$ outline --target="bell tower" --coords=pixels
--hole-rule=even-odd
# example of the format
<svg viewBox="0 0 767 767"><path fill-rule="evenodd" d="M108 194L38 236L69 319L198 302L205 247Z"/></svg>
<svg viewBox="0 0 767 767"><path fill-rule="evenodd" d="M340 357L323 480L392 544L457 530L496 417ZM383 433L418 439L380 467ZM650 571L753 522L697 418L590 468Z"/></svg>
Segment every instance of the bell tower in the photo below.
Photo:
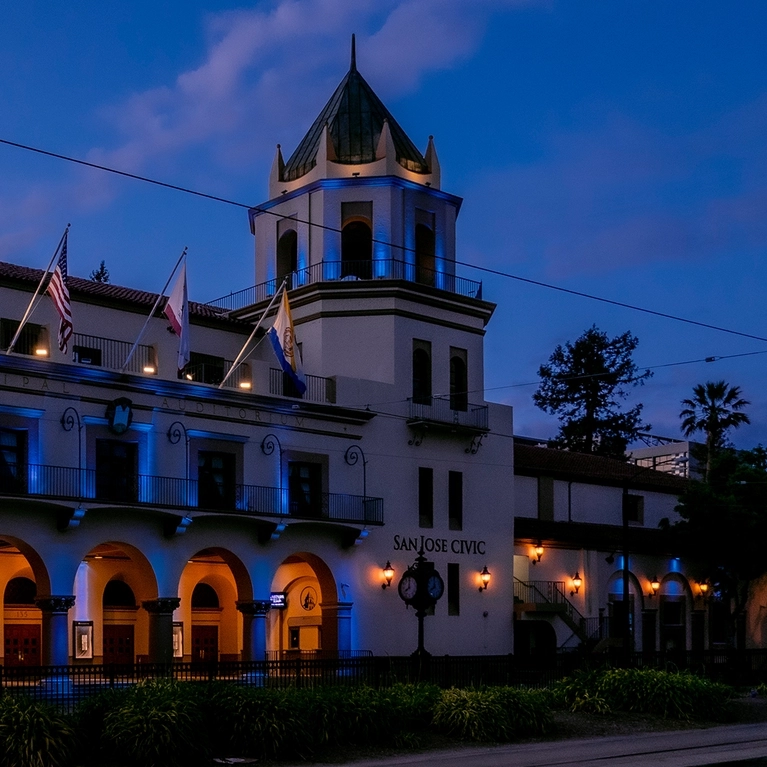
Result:
<svg viewBox="0 0 767 767"><path fill-rule="evenodd" d="M456 275L455 227L462 199L441 190L440 165L431 135L422 154L357 69L355 41L353 36L349 70L286 162L278 144L269 179L269 201L250 210L250 222L255 241L256 303L268 299L286 278L306 373L325 376L344 376L395 385L404 395L410 392L414 350L437 349L456 348L474 388L482 388L482 330L495 307L481 300L481 283ZM433 386L448 389L447 372L442 382L435 371ZM448 370L453 363L445 359L443 369Z"/></svg>

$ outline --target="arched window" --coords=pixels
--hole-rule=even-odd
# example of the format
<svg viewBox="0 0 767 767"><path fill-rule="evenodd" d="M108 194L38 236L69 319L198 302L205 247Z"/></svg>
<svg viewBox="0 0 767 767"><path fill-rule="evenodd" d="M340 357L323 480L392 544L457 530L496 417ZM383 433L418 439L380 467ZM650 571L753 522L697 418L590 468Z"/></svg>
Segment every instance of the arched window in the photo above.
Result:
<svg viewBox="0 0 767 767"><path fill-rule="evenodd" d="M108 582L104 590L102 603L104 608L117 607L136 607L136 602L134 593L129 585L122 581L114 579Z"/></svg>
<svg viewBox="0 0 767 767"><path fill-rule="evenodd" d="M450 361L450 409L458 411L467 411L468 407L468 388L467 367L466 362L463 357L457 354L452 354Z"/></svg>
<svg viewBox="0 0 767 767"><path fill-rule="evenodd" d="M4 605L34 605L36 594L36 583L27 577L17 577L9 580L4 593Z"/></svg>
<svg viewBox="0 0 767 767"><path fill-rule="evenodd" d="M415 230L416 254L415 253L416 267L416 281L423 284L435 286L435 236L433 230L423 224L417 224Z"/></svg>
<svg viewBox="0 0 767 767"><path fill-rule="evenodd" d="M355 220L346 224L342 230L341 278L352 276L361 279L372 279L372 232L370 226L365 221Z"/></svg>
<svg viewBox="0 0 767 767"><path fill-rule="evenodd" d="M432 380L431 359L428 349L420 345L413 348L412 361L412 400L416 404L431 406Z"/></svg>
<svg viewBox="0 0 767 767"><path fill-rule="evenodd" d="M289 229L280 236L277 244L276 275L278 281L281 281L285 276L294 272L297 270L297 232L293 229Z"/></svg>
<svg viewBox="0 0 767 767"><path fill-rule="evenodd" d="M219 599L217 593L213 587L205 583L198 583L195 587L193 591L191 600L193 609L203 609L220 608Z"/></svg>

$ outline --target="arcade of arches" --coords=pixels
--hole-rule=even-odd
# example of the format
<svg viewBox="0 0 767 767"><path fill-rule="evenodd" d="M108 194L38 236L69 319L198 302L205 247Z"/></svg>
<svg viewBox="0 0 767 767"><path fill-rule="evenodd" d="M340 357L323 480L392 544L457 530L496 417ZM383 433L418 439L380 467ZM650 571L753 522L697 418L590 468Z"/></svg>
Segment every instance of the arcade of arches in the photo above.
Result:
<svg viewBox="0 0 767 767"><path fill-rule="evenodd" d="M0 585L4 594L2 664L9 666L65 665L69 663L124 664L177 660L198 663L276 657L311 651L331 654L350 649L351 603L338 602L335 579L323 559L308 553L296 553L279 564L270 582L271 591L284 595L284 608L269 610L269 601L253 599L252 579L242 561L225 549L211 548L197 552L183 564L175 596L158 594L158 581L150 561L136 548L120 542L103 543L89 550L76 569L71 594L50 596L50 572L42 558L22 542L4 540L0 542Z"/></svg>

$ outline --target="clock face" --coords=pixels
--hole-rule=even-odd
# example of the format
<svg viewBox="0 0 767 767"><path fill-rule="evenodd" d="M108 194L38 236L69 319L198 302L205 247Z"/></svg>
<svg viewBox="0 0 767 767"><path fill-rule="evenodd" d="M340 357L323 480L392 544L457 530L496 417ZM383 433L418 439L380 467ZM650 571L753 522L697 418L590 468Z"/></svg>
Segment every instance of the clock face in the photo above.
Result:
<svg viewBox="0 0 767 767"><path fill-rule="evenodd" d="M444 583L440 575L436 572L429 576L427 583L427 592L432 599L439 600L443 594L444 590Z"/></svg>
<svg viewBox="0 0 767 767"><path fill-rule="evenodd" d="M414 576L408 573L405 573L398 584L398 590L401 598L406 601L410 601L415 597L418 587L417 581Z"/></svg>

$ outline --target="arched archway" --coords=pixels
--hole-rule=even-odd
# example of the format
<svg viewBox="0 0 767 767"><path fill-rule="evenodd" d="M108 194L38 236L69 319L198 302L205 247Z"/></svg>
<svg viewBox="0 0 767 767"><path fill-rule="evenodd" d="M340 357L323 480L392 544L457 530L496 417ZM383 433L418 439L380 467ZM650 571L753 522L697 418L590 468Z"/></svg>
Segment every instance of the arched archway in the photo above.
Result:
<svg viewBox="0 0 767 767"><path fill-rule="evenodd" d="M154 569L144 554L132 545L115 541L98 544L86 554L76 574L74 589L76 622L93 622L93 634L90 642L73 648L75 660L120 665L150 660L150 615L140 607L143 602L158 598L158 587Z"/></svg>
<svg viewBox="0 0 767 767"><path fill-rule="evenodd" d="M691 619L690 608L692 593L688 582L680 573L671 572L662 579L658 595L659 630L660 650L666 653L682 653L688 648Z"/></svg>
<svg viewBox="0 0 767 767"><path fill-rule="evenodd" d="M634 650L642 630L640 618L644 604L644 597L640 582L633 573L629 571L629 581L628 606L624 604L623 583L623 571L619 570L612 575L608 582L608 602L609 634L612 639L623 639L625 634L626 622L628 618L630 641L630 649Z"/></svg>
<svg viewBox="0 0 767 767"><path fill-rule="evenodd" d="M287 229L280 237L277 243L276 260L276 276L279 284L285 276L297 271L297 251L298 239L296 229Z"/></svg>
<svg viewBox="0 0 767 767"><path fill-rule="evenodd" d="M298 552L284 559L273 578L273 591L284 592L286 597L284 609L272 611L268 641L268 648L273 654L290 656L305 653L333 657L351 650L350 627L351 603L339 602L336 580L327 564L319 557L308 552Z"/></svg>
<svg viewBox="0 0 767 767"><path fill-rule="evenodd" d="M3 536L0 542L0 585L3 595L3 662L5 666L37 666L44 662L45 641L50 641L50 637L43 637L43 614L37 604L37 598L50 595L51 586L48 571L38 553L23 541L14 537Z"/></svg>
<svg viewBox="0 0 767 767"><path fill-rule="evenodd" d="M354 219L343 225L341 237L341 278L354 277L361 279L372 279L372 231L370 225L366 220Z"/></svg>
<svg viewBox="0 0 767 767"><path fill-rule="evenodd" d="M181 600L174 638L174 654L176 658L196 663L250 659L253 654L253 631L263 631L263 627L253 628L253 593L251 579L242 561L228 549L212 547L197 552L190 558L180 577L178 594Z"/></svg>

